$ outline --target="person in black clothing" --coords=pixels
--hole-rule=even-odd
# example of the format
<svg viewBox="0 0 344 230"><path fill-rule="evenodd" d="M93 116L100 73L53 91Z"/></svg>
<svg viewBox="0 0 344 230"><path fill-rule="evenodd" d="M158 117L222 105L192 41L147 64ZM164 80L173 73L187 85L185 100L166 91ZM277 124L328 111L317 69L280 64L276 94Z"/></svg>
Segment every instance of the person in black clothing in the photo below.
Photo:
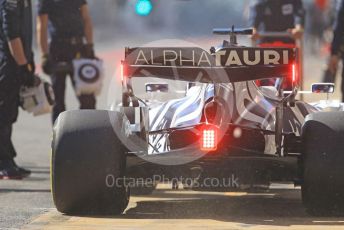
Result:
<svg viewBox="0 0 344 230"><path fill-rule="evenodd" d="M343 57L344 51L344 1L342 0L339 5L334 31L334 38L332 43L330 60L328 65L328 69L330 72L333 77L337 73L338 65L340 61L340 60L344 60L344 55ZM343 96L342 95L342 100L344 103L344 69L343 67L342 74L342 84L341 88Z"/></svg>
<svg viewBox="0 0 344 230"><path fill-rule="evenodd" d="M276 41L280 41L286 43L294 43L296 39L301 38L303 34L304 23L305 13L303 6L302 0L256 0L251 4L250 11L250 19L249 17L250 25L254 31L252 39L257 40L260 38L259 31L276 32L291 32L294 38L266 38L262 39L261 43L270 43Z"/></svg>
<svg viewBox="0 0 344 230"><path fill-rule="evenodd" d="M17 155L11 139L13 124L17 121L19 102L19 92L21 86L33 86L35 80L34 73L35 69L32 48L32 15L31 0L0 0L0 179L21 179L30 175L31 172L17 166L14 159Z"/></svg>
<svg viewBox="0 0 344 230"><path fill-rule="evenodd" d="M250 16L249 21L250 25L253 29L252 40L257 41L260 43L267 43L282 42L288 44L296 44L296 40L302 38L304 29L304 21L305 15L302 0L256 0L252 2L250 9ZM261 38L259 33L262 32L290 32L292 35L292 37L277 37L269 38L267 37ZM260 85L270 85L277 84L271 79L266 79L259 82ZM292 86L292 82L288 80L283 84L285 89L291 90ZM278 79L277 83L281 81Z"/></svg>
<svg viewBox="0 0 344 230"><path fill-rule="evenodd" d="M54 91L56 100L53 110L52 118L53 124L61 112L65 111L65 97L66 79L67 75L72 76L73 72L66 72L54 71L54 67L59 63L64 62L71 65L73 60L78 57L89 58L94 59L95 55L93 47L93 29L88 6L86 0L38 0L38 38L43 58L42 66L45 73L51 76ZM96 103L96 99L94 95L82 95L78 97L80 104L80 109L95 109ZM48 45L48 33L50 36L51 41Z"/></svg>

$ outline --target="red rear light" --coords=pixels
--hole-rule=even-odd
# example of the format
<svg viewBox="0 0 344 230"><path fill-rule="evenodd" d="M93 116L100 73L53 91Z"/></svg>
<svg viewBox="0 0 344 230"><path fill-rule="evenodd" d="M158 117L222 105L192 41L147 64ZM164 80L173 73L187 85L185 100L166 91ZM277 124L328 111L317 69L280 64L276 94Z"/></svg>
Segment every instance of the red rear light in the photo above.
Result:
<svg viewBox="0 0 344 230"><path fill-rule="evenodd" d="M121 79L122 84L124 81L124 65L125 64L121 63L120 69Z"/></svg>
<svg viewBox="0 0 344 230"><path fill-rule="evenodd" d="M296 68L296 64L293 64L292 67L292 80L293 84L295 84L297 79L296 74L296 70L297 72Z"/></svg>
<svg viewBox="0 0 344 230"><path fill-rule="evenodd" d="M128 71L127 66L125 62L122 62L120 68L121 80L123 84L126 80L127 75L128 77Z"/></svg>
<svg viewBox="0 0 344 230"><path fill-rule="evenodd" d="M215 151L217 150L218 138L218 129L216 126L210 125L205 125L201 130L200 147L202 151L207 151L207 152L211 151Z"/></svg>

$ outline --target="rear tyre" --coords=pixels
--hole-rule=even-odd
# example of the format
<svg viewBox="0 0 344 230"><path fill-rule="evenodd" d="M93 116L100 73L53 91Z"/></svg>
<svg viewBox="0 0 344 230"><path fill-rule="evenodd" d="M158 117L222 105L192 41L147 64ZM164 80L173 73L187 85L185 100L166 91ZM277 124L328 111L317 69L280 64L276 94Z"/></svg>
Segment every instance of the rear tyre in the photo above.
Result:
<svg viewBox="0 0 344 230"><path fill-rule="evenodd" d="M53 199L57 210L65 214L80 215L112 215L121 214L127 207L129 200L130 194L128 189L120 179L124 176L126 166L125 153L126 150L114 131L113 124L122 124L123 117L120 113L107 111L91 111L84 110L80 111L72 111L61 114L54 128L54 134L52 148L52 167L51 171L52 175L52 189Z"/></svg>
<svg viewBox="0 0 344 230"><path fill-rule="evenodd" d="M307 210L311 215L320 216L344 215L344 127L344 112L327 112L325 113L318 113L309 115L306 119L303 129L303 177L302 194L303 202Z"/></svg>

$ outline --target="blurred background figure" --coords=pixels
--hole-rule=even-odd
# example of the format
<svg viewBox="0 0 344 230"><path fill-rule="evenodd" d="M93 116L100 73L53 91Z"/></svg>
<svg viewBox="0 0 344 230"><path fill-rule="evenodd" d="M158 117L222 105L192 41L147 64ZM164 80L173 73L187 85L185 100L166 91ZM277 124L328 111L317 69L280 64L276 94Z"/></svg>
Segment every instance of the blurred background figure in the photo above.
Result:
<svg viewBox="0 0 344 230"><path fill-rule="evenodd" d="M17 154L12 141L12 136L13 124L17 122L20 102L20 90L22 86L31 87L34 85L35 77L35 66L33 56L32 43L33 37L32 15L31 0L19 1L11 1L1 1L0 8L0 63L1 61L0 70L0 179L22 179L30 175L31 171L17 166L14 159Z"/></svg>
<svg viewBox="0 0 344 230"><path fill-rule="evenodd" d="M333 82L335 81L335 77L338 69L339 62L344 59L344 55L343 57L344 51L344 1L342 0L343 1L339 2L337 11L337 15L334 28L334 35L331 50L331 54L328 66L327 74L325 76L325 81L328 82ZM342 94L342 100L344 103L344 69L343 67L342 74L342 82L341 86Z"/></svg>
<svg viewBox="0 0 344 230"><path fill-rule="evenodd" d="M311 54L317 54L328 55L330 47L330 43L332 39L332 26L334 22L335 16L335 5L333 0L314 0L307 4L307 21L306 26L308 46L307 48L310 50Z"/></svg>
<svg viewBox="0 0 344 230"><path fill-rule="evenodd" d="M253 30L252 40L260 46L269 45L267 46L292 47L296 47L296 40L302 38L304 30L305 13L302 1L300 0L254 0L251 5L249 23ZM289 90L292 88L292 84L291 80L283 83L283 79L277 79L277 81L270 79L258 81L257 85L264 86L271 86L275 85L279 90L282 87ZM261 33L265 32L287 32L291 33L292 37L261 37Z"/></svg>
<svg viewBox="0 0 344 230"><path fill-rule="evenodd" d="M44 72L51 77L53 88L55 95L55 104L53 108L52 121L55 122L61 112L66 110L65 100L66 78L69 74L74 86L73 74L73 70L57 71L56 69L59 64L64 63L68 66L72 66L72 61L77 58L84 58L95 59L93 32L93 27L88 6L86 0L61 0L57 1L51 0L40 0L38 6L38 11L39 15L38 22L38 38L42 55L42 67ZM78 97L80 105L80 109L95 109L96 105L96 99L94 94L83 94ZM48 42L48 32L51 39L50 44Z"/></svg>
<svg viewBox="0 0 344 230"><path fill-rule="evenodd" d="M249 23L254 31L252 37L253 40L257 40L260 39L259 32L285 32L289 31L292 35L294 39L282 37L278 38L264 38L259 42L266 43L272 43L277 41L294 44L296 39L298 39L302 37L304 29L305 13L303 6L302 0L254 0L251 6Z"/></svg>

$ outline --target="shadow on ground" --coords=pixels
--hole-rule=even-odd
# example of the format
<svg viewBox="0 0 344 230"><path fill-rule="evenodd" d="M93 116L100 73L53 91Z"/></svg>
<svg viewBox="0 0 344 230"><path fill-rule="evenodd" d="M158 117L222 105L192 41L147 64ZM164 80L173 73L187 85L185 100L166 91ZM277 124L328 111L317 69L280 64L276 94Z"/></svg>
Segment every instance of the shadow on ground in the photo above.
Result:
<svg viewBox="0 0 344 230"><path fill-rule="evenodd" d="M127 210L126 214L116 218L135 219L186 219L209 219L226 222L233 222L245 224L256 225L288 226L297 225L336 225L341 224L344 226L344 218L340 219L336 218L319 218L309 216L305 211L302 204L300 190L276 190L260 193L250 193L243 195L232 193L223 194L217 193L212 194L208 193L203 194L185 193L178 194L178 192L171 193L170 189L154 193L148 200L138 201L136 207Z"/></svg>

